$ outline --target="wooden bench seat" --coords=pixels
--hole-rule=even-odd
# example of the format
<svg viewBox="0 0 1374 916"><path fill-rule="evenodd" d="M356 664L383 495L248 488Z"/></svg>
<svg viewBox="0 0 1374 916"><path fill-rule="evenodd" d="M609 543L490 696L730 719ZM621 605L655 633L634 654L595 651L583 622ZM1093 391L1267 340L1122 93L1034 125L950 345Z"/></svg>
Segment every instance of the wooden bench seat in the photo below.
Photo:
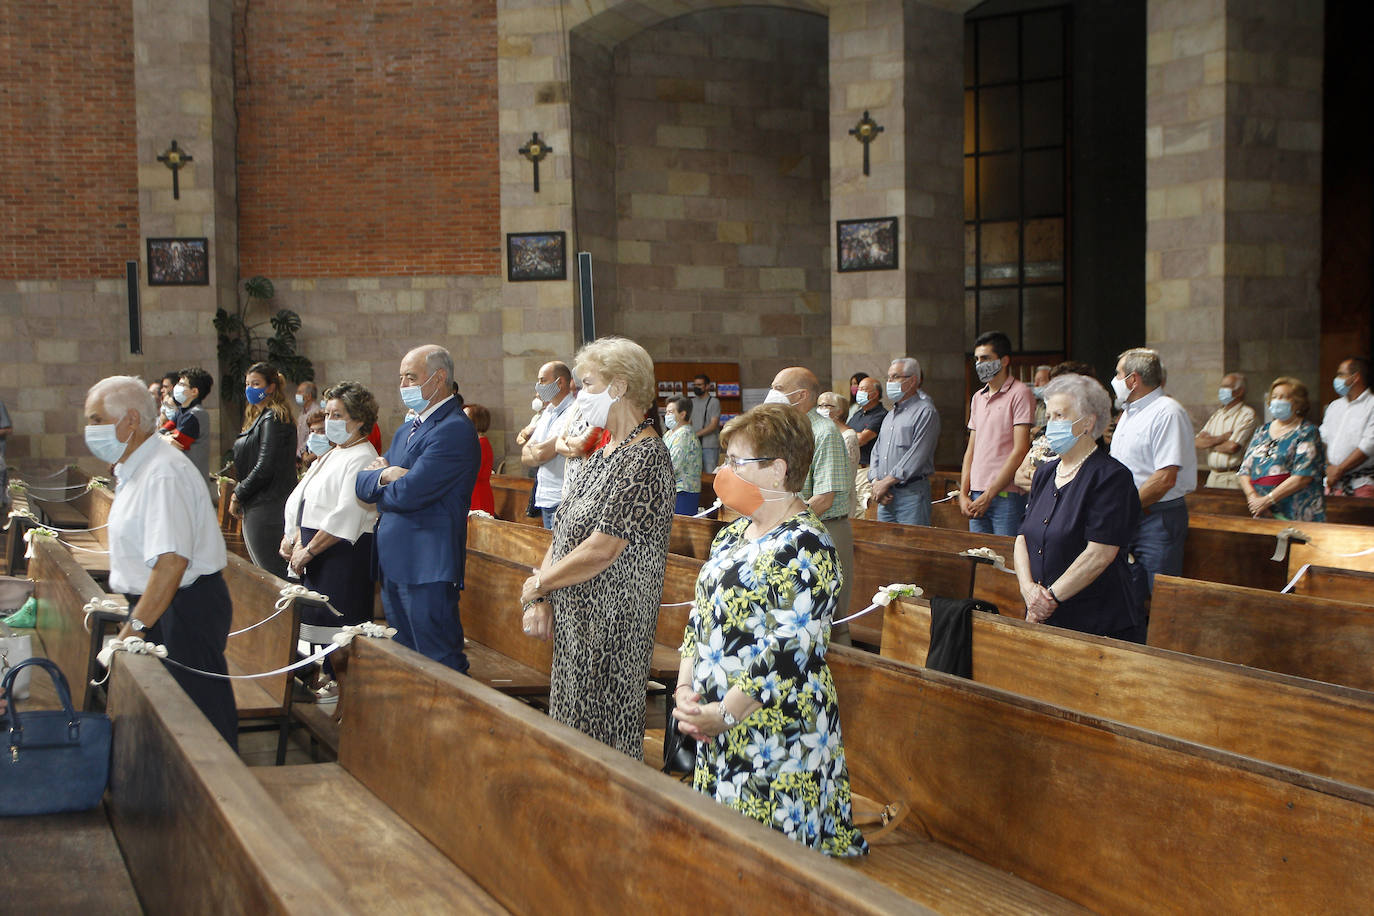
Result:
<svg viewBox="0 0 1374 916"><path fill-rule="evenodd" d="M29 576L35 580L34 593L37 609L35 630L49 658L61 669L70 686L73 704L78 709L91 709L92 691L89 682L96 673L95 655L99 650L102 635L111 631L128 612L123 596L108 595L81 566L71 552L51 539L39 538L33 544L33 557L28 566ZM90 600L110 598L124 609L120 612L93 614L91 633L86 630L83 609Z"/></svg>
<svg viewBox="0 0 1374 916"><path fill-rule="evenodd" d="M508 913L485 890L337 763L252 768L251 772L309 845L319 852L347 891L348 900L362 913L380 913L402 909L408 913Z"/></svg>
<svg viewBox="0 0 1374 916"><path fill-rule="evenodd" d="M1364 909L1374 890L1374 870L1364 864L1374 853L1374 792L1015 695L988 686L838 646L827 656L839 695L845 751L855 791L876 800L909 802L911 829L919 827L935 841L1096 912L1147 913L1176 909L1200 912L1250 912L1258 905L1271 912L1344 912Z"/></svg>
<svg viewBox="0 0 1374 916"><path fill-rule="evenodd" d="M1366 690L1374 690L1374 617L1367 606L1341 601L1163 576L1156 576L1147 641L1151 646Z"/></svg>
<svg viewBox="0 0 1374 916"><path fill-rule="evenodd" d="M72 913L99 913L111 916L139 916L143 913L103 806L90 811L30 817L8 817L3 820L4 841L0 843L0 872L8 876L8 899L0 904L0 910L41 914Z"/></svg>
<svg viewBox="0 0 1374 916"><path fill-rule="evenodd" d="M1053 704L1361 786L1374 788L1374 757L1369 754L1369 736L1374 733L1374 694L1242 666L980 613L973 613L973 674L976 681ZM923 665L930 642L930 609L924 600L902 600L887 608L882 655L911 664Z"/></svg>
<svg viewBox="0 0 1374 916"><path fill-rule="evenodd" d="M1291 591L1295 594L1332 599L1361 605L1374 606L1374 572L1333 568L1333 567L1303 564L1299 569L1302 573Z"/></svg>

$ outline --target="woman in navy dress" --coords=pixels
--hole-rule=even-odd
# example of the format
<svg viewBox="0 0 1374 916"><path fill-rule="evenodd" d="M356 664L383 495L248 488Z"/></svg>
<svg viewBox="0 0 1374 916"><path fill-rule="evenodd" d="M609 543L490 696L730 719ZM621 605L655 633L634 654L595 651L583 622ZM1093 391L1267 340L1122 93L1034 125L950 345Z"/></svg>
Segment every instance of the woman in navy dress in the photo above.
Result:
<svg viewBox="0 0 1374 916"><path fill-rule="evenodd" d="M1048 424L1045 432L1057 457L1041 466L1033 477L1024 523L1015 543L1016 570L1029 621L1142 643L1145 639L1144 588L1143 572L1130 558L1127 551L1142 511L1130 471L1100 447L1097 440L1110 421L1110 399L1100 382L1082 375L1064 375L1052 381L1045 391Z"/></svg>

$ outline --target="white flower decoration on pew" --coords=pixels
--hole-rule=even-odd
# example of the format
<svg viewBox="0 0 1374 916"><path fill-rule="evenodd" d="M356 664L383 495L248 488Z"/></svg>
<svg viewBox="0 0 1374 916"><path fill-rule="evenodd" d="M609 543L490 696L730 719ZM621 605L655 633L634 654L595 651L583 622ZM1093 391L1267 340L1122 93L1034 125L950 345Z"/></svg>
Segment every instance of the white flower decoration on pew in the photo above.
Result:
<svg viewBox="0 0 1374 916"><path fill-rule="evenodd" d="M107 641L104 647L96 658L102 666L109 670L114 652L123 651L138 655L152 655L159 658L167 658L167 650L165 646L150 642L139 636L132 636L125 638L113 637Z"/></svg>
<svg viewBox="0 0 1374 916"><path fill-rule="evenodd" d="M477 509L470 509L469 515L472 516L480 516L479 517L495 519L495 516L485 510Z"/></svg>
<svg viewBox="0 0 1374 916"><path fill-rule="evenodd" d="M980 547L978 548L970 548L960 552L959 556L967 557L990 563L994 568L1013 575L1014 571L1005 566L1005 558L994 551L989 547Z"/></svg>
<svg viewBox="0 0 1374 916"><path fill-rule="evenodd" d="M371 638L381 638L392 639L398 631L391 627L386 627L370 622L366 622L361 624L345 626L342 631L333 637L333 642L339 646L348 646L356 636L365 636Z"/></svg>
<svg viewBox="0 0 1374 916"><path fill-rule="evenodd" d="M109 491L111 481L107 478L101 477L91 477L88 481L85 490L88 492L99 489Z"/></svg>
<svg viewBox="0 0 1374 916"><path fill-rule="evenodd" d="M17 478L9 481L7 488L8 492L13 495L21 495L25 493L28 488L25 482Z"/></svg>
<svg viewBox="0 0 1374 916"><path fill-rule="evenodd" d="M46 538L57 539L57 533L50 529L40 526L31 528L24 533L24 540L27 546L25 552L25 559L34 559L34 542L35 538Z"/></svg>
<svg viewBox="0 0 1374 916"><path fill-rule="evenodd" d="M279 598L275 604L275 608L279 611L284 610L291 601L297 598L303 598L316 601L328 605L330 600L328 596L312 590L298 584L288 584L279 590Z"/></svg>
<svg viewBox="0 0 1374 916"><path fill-rule="evenodd" d="M894 583L879 587L868 607L846 617L832 621L832 627L852 620L869 613L881 607L886 607L895 599L905 597L920 597L923 593L923 589L913 584Z"/></svg>
<svg viewBox="0 0 1374 916"><path fill-rule="evenodd" d="M109 597L97 597L87 601L83 608L83 624L87 633L91 632L90 618L92 614L103 611L116 613L128 610L125 606L114 599Z"/></svg>
<svg viewBox="0 0 1374 916"><path fill-rule="evenodd" d="M29 509L22 507L15 507L10 510L5 526L1 530L8 531L14 519L18 518L28 520L38 525L39 520Z"/></svg>

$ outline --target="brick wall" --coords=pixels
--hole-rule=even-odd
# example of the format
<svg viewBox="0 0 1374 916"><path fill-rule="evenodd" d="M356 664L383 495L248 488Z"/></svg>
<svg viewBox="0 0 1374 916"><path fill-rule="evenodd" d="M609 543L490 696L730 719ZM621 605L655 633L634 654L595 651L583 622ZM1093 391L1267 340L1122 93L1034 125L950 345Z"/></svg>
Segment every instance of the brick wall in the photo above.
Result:
<svg viewBox="0 0 1374 916"><path fill-rule="evenodd" d="M456 0L450 3L398 0L373 4L328 4L305 0L237 0L235 14L240 262L242 276L341 277L496 274L500 269L495 3L490 0Z"/></svg>
<svg viewBox="0 0 1374 916"><path fill-rule="evenodd" d="M135 153L133 33L130 0L89 0L85 2L5 2L0 9L0 164L0 279L89 279L121 277L124 261L139 254L137 167Z"/></svg>

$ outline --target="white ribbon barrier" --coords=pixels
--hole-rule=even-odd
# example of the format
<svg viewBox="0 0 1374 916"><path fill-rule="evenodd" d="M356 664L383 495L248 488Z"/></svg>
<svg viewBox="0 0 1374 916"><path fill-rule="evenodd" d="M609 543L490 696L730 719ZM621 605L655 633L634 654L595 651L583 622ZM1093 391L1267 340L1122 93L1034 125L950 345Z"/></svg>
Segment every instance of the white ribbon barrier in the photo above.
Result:
<svg viewBox="0 0 1374 916"><path fill-rule="evenodd" d="M1303 578L1310 568L1311 564L1304 564L1288 583L1280 592L1280 594L1289 594L1299 581Z"/></svg>
<svg viewBox="0 0 1374 916"><path fill-rule="evenodd" d="M932 505L944 503L957 498L959 494L959 490L952 490L948 492L946 496L938 500L933 500Z"/></svg>
<svg viewBox="0 0 1374 916"><path fill-rule="evenodd" d="M41 480L50 480L62 475L66 474L68 470L74 470L77 466L74 464L69 464L50 474L29 478L18 476L18 468L10 468L16 471L16 479L21 482L25 482Z"/></svg>
<svg viewBox="0 0 1374 916"><path fill-rule="evenodd" d="M959 556L971 558L979 562L990 564L996 569L1002 572L1015 575L1015 571L1006 566L1004 557L996 553L989 546L979 548L970 548L960 552Z"/></svg>
<svg viewBox="0 0 1374 916"><path fill-rule="evenodd" d="M108 523L94 527L84 528L73 528L42 524L36 515L30 510L23 508L11 509L8 519L23 518L49 531L67 533L79 533L102 530L108 527ZM8 530L9 525L8 521L4 530Z"/></svg>
<svg viewBox="0 0 1374 916"><path fill-rule="evenodd" d="M923 589L913 584L890 584L880 587L873 597L871 604L862 610L841 619L832 621L832 626L836 626L850 621L885 606L889 605L894 599L901 597L918 597L923 595Z"/></svg>
<svg viewBox="0 0 1374 916"><path fill-rule="evenodd" d="M83 625L86 632L91 632L90 617L97 612L107 612L114 613L127 612L126 606L109 597L99 597L88 600L83 608Z"/></svg>
<svg viewBox="0 0 1374 916"><path fill-rule="evenodd" d="M339 649L348 646L357 635L372 638L392 638L397 633L395 629L368 622L354 626L345 626L333 639L332 644L297 662L271 671L244 675L229 675L195 669L169 658L165 646L150 643L140 637L132 636L125 639L111 638L98 655L98 662L107 669L105 675L98 681L91 681L92 686L101 686L108 680L111 661L115 652L124 651L133 654L153 655L170 664L197 675L225 680L246 680L270 677L289 672L316 663Z"/></svg>
<svg viewBox="0 0 1374 916"><path fill-rule="evenodd" d="M93 489L108 489L108 482L105 478L93 477L84 484L59 487L32 487L20 481L14 481L9 484L10 491L14 493L23 493L32 489L56 492L64 492L70 490L80 490L73 495L60 498L35 494L33 498L41 502L55 503L64 502L71 502L81 498Z"/></svg>
<svg viewBox="0 0 1374 916"><path fill-rule="evenodd" d="M722 501L718 498L709 507L695 514L690 517L697 518L703 518L723 507Z"/></svg>
<svg viewBox="0 0 1374 916"><path fill-rule="evenodd" d="M274 613L248 626L229 633L227 637L233 637L249 631L267 623L288 609L293 601L299 598L313 601L323 604L335 617L343 617L342 613L333 607L328 596L308 589L303 586L292 584L279 589L279 597L274 605Z"/></svg>

